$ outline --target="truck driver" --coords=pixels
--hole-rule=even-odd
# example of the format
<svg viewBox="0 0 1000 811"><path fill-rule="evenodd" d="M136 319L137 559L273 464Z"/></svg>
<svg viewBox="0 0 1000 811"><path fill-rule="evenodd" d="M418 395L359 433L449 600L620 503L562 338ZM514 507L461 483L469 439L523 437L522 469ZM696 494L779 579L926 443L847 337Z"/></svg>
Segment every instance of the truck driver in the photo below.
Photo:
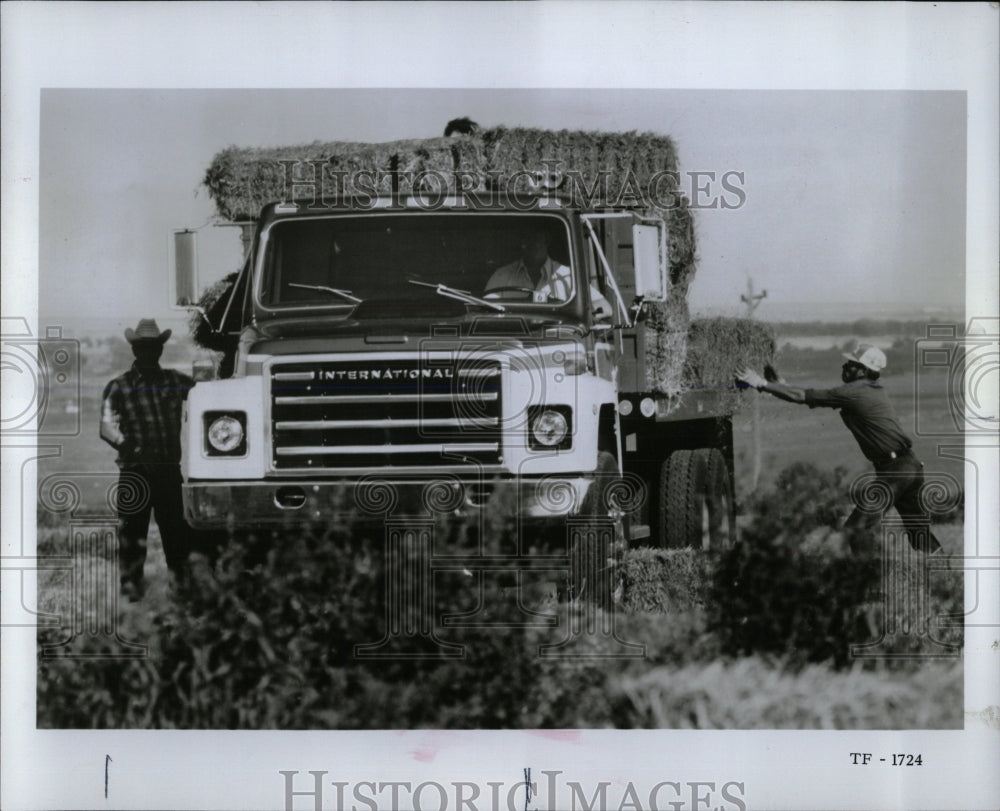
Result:
<svg viewBox="0 0 1000 811"><path fill-rule="evenodd" d="M519 259L496 270L486 284L485 293L488 298L501 297L504 292L517 290L534 291L534 301L539 303L567 301L571 295L573 283L571 268L550 257L548 240L543 229L526 231L521 238ZM610 318L613 311L611 305L593 284L590 291L594 313L599 318Z"/></svg>

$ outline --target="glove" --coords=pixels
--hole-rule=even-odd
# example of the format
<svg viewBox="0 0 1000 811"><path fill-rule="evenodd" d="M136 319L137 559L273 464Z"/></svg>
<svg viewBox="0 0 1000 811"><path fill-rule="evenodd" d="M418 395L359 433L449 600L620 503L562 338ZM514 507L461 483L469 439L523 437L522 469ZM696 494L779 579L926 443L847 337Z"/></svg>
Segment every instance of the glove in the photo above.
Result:
<svg viewBox="0 0 1000 811"><path fill-rule="evenodd" d="M764 376L767 382L772 383L782 383L784 382L775 368L772 365L768 364L764 367Z"/></svg>
<svg viewBox="0 0 1000 811"><path fill-rule="evenodd" d="M754 370L747 368L739 370L736 374L736 379L756 389L760 389L767 384L767 381Z"/></svg>

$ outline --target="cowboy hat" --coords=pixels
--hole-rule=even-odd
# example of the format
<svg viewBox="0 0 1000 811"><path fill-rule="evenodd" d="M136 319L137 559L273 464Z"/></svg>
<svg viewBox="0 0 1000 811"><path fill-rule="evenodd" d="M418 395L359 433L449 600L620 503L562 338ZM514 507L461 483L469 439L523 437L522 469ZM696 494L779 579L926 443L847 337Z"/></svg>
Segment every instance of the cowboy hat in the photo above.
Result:
<svg viewBox="0 0 1000 811"><path fill-rule="evenodd" d="M127 341L131 344L137 341L157 341L161 343L166 342L172 333L172 329L167 329L161 332L158 327L154 319L141 319L138 324L135 330L130 328L126 328L124 333Z"/></svg>

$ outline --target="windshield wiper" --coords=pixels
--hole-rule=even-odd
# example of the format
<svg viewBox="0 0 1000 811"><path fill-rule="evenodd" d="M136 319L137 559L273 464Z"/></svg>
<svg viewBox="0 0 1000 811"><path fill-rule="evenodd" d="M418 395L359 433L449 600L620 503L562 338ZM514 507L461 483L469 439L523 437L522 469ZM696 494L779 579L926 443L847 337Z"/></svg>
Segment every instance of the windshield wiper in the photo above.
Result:
<svg viewBox="0 0 1000 811"><path fill-rule="evenodd" d="M288 286L297 288L313 290L332 293L340 296L350 301L355 304L360 304L363 300L353 295L350 291L319 285L315 285L296 283L289 283Z"/></svg>
<svg viewBox="0 0 1000 811"><path fill-rule="evenodd" d="M505 312L506 308L502 305L490 300L478 297L466 291L452 288L442 284L437 284L420 281L413 279L408 279L408 283L433 289L440 295L466 303L471 304L475 304L493 309L499 312Z"/></svg>

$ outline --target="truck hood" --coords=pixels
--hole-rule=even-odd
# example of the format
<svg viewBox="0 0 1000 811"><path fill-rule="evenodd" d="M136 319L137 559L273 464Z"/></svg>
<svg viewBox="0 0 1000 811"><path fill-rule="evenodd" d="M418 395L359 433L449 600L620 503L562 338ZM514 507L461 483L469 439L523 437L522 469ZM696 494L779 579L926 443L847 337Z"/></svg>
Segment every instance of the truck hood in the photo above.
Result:
<svg viewBox="0 0 1000 811"><path fill-rule="evenodd" d="M548 314L479 314L431 320L425 318L346 319L326 316L299 317L292 319L271 319L248 328L241 341L252 354L283 355L326 351L375 351L408 347L417 348L421 340L434 337L440 340L443 336L487 341L527 339L562 340L582 337L587 331L583 325Z"/></svg>

